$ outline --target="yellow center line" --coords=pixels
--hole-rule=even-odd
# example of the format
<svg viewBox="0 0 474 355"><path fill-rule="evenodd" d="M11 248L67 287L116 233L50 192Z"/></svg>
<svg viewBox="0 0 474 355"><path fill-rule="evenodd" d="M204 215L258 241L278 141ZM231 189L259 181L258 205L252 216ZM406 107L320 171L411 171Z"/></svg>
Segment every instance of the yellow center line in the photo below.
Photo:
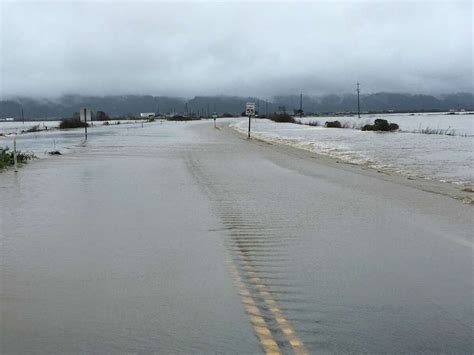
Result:
<svg viewBox="0 0 474 355"><path fill-rule="evenodd" d="M264 302L268 307L269 311L273 314L278 325L292 347L295 353L300 354L308 354L302 341L297 337L294 329L284 315L281 309L277 306L277 302L272 298L267 286L263 284L261 280L251 265L248 264L248 257L241 252L241 260L243 264L242 269L249 270L245 273L249 276L249 280L254 284Z"/></svg>
<svg viewBox="0 0 474 355"><path fill-rule="evenodd" d="M243 282L239 273L230 258L227 264L229 272L232 277L241 297L242 302L249 316L252 325L259 339L261 345L267 355L277 355L281 354L280 348L274 339L268 326L250 293Z"/></svg>

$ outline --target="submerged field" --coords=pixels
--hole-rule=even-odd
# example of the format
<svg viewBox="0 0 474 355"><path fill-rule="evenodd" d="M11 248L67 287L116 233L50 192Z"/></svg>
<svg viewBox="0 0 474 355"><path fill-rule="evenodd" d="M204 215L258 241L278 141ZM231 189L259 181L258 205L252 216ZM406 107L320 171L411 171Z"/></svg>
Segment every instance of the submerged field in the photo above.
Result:
<svg viewBox="0 0 474 355"><path fill-rule="evenodd" d="M302 123L315 123L319 126L311 126L286 123L277 123L263 119L252 120L253 135L264 140L281 143L308 150L346 162L363 165L389 172L394 172L406 175L438 180L464 185L472 185L473 181L474 153L474 115L422 114L406 114L400 115L390 114L388 115L366 115L359 119L355 117L302 117ZM382 118L400 125L400 131L391 133L362 132L359 128L368 123L372 123L375 118ZM340 129L323 127L325 122L339 120L343 126L350 127ZM245 118L232 126L239 131L246 131L248 122Z"/></svg>
<svg viewBox="0 0 474 355"><path fill-rule="evenodd" d="M434 113L432 114L410 114L364 115L360 120L356 117L302 117L302 123L311 123L319 126L300 125L288 123L277 123L264 119L252 119L252 131L254 136L268 141L281 143L308 150L349 163L362 165L388 172L449 182L469 186L473 184L474 149L474 115L462 114L453 115ZM21 134L17 136L18 150L32 152L40 158L47 157L50 151L59 150L64 154L83 145L84 131L80 129L64 130L57 130L58 121L43 122L0 122L0 147L12 147L13 138L10 133L25 131L38 124L41 129L48 127L48 131L44 131ZM165 124L177 124L170 122L145 123L144 129L140 123L129 121L116 126L112 120L110 126L104 126L99 122L89 129L90 139L88 143L93 145L112 135L117 144L121 144L121 136L129 135L134 129L142 129L145 136L149 126ZM373 122L377 117L399 124L401 130L391 133L363 132L359 129L362 125ZM245 132L249 121L245 118L218 120L218 122L230 123L233 128ZM324 122L339 120L343 126L349 128L337 129L324 128Z"/></svg>

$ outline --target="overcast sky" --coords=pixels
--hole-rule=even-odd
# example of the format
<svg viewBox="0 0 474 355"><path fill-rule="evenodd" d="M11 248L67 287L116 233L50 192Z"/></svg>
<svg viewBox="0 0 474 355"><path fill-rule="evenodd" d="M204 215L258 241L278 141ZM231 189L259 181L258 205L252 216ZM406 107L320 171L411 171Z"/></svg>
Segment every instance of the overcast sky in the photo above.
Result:
<svg viewBox="0 0 474 355"><path fill-rule="evenodd" d="M362 92L381 92L441 93L464 91L473 92L472 1L301 1L258 2L198 1L191 2L129 1L1 1L0 95L5 97L14 95L44 97L53 97L68 93L103 95L112 94L142 94L179 96L212 95L216 94L269 97L280 94L308 94L345 93L354 91L356 81L361 81Z"/></svg>

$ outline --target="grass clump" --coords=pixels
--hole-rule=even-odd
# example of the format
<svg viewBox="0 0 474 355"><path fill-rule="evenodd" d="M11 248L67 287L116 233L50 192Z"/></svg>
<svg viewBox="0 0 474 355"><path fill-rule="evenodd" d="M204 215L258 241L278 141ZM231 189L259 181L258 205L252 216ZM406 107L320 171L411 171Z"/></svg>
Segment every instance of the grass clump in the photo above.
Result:
<svg viewBox="0 0 474 355"><path fill-rule="evenodd" d="M363 126L361 129L363 131L395 131L399 129L399 125L394 123L390 123L386 120L382 119L376 119L372 125L368 124Z"/></svg>
<svg viewBox="0 0 474 355"><path fill-rule="evenodd" d="M0 148L0 170L14 165L14 152L9 150L9 149L10 148L6 147L4 148ZM32 153L24 153L18 150L17 155L17 160L18 164L23 164L30 160L38 158Z"/></svg>
<svg viewBox="0 0 474 355"><path fill-rule="evenodd" d="M68 118L62 120L59 126L60 129L82 128L86 127L90 126L88 124L80 120L80 118Z"/></svg>
<svg viewBox="0 0 474 355"><path fill-rule="evenodd" d="M416 131L413 133L429 134L440 135L455 136L459 136L466 137L469 135L466 133L456 133L458 132L450 127L449 127L445 129L435 128L437 129L426 127L428 128L420 129L417 133Z"/></svg>

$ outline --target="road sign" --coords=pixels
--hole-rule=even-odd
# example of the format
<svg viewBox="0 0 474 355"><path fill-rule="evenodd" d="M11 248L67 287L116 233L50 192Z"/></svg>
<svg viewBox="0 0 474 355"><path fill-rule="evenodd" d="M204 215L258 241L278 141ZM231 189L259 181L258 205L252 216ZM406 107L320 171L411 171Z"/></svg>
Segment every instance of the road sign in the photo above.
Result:
<svg viewBox="0 0 474 355"><path fill-rule="evenodd" d="M255 103L249 102L247 102L246 105L246 116L255 116Z"/></svg>
<svg viewBox="0 0 474 355"><path fill-rule="evenodd" d="M250 138L251 126L251 117L254 116L255 116L255 103L251 102L247 102L246 104L246 108L245 113L247 117L248 115L249 120L248 127L248 138Z"/></svg>
<svg viewBox="0 0 474 355"><path fill-rule="evenodd" d="M83 122L91 121L91 110L84 107L81 107L80 110L80 120Z"/></svg>

